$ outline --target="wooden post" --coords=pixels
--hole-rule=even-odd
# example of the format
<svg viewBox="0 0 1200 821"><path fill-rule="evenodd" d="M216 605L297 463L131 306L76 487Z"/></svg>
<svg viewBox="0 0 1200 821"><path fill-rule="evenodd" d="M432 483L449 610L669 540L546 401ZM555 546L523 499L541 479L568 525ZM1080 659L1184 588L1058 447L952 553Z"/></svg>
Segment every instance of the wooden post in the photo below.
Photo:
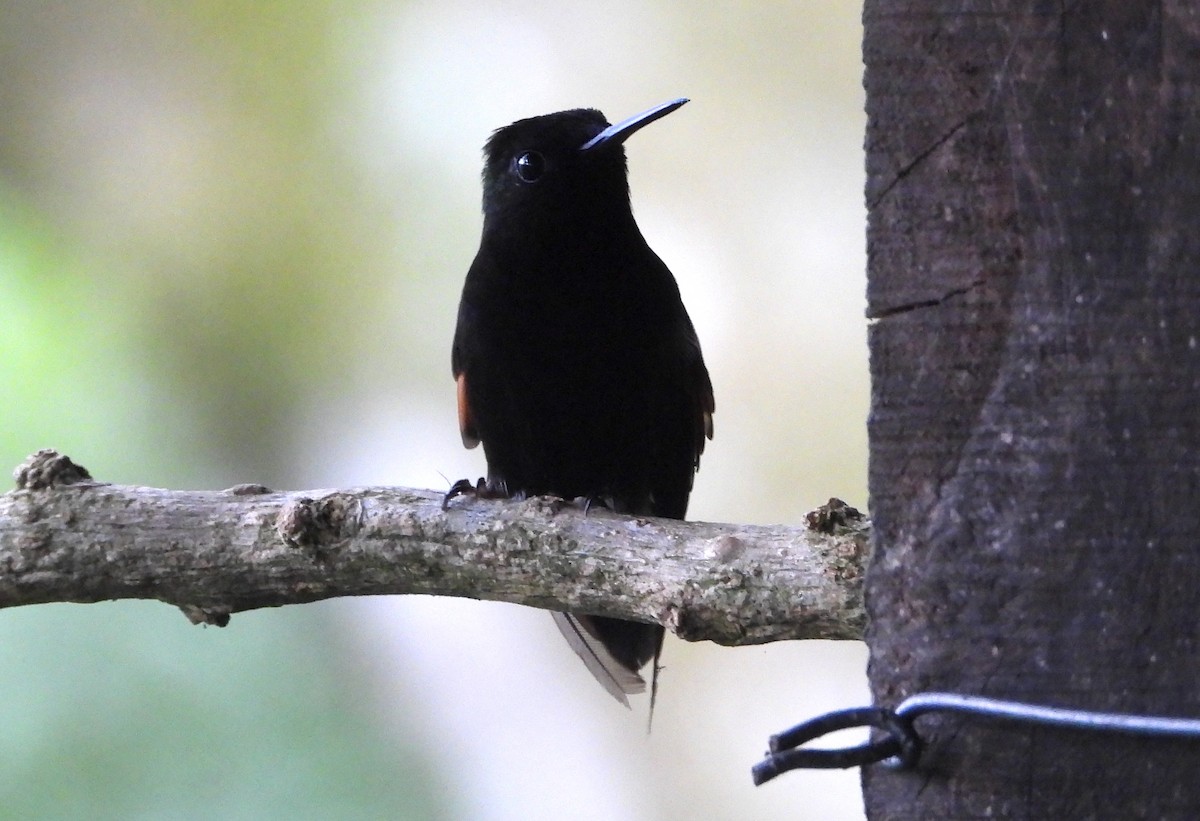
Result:
<svg viewBox="0 0 1200 821"><path fill-rule="evenodd" d="M866 65L872 404L870 486L877 543L867 586L872 687L879 703L893 705L910 693L938 689L1089 709L1200 717L1200 5L1182 0L1094 0L1090 2L865 0ZM928 718L917 725L929 745L918 771L867 770L864 781L871 819L1006 818L1200 818L1200 743L1152 740L968 720Z"/></svg>

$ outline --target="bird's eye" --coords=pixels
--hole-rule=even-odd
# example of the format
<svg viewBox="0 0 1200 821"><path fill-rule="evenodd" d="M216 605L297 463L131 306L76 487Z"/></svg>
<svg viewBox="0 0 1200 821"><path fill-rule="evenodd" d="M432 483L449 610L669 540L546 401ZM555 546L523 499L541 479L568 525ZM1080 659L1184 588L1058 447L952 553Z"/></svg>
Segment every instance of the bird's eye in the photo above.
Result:
<svg viewBox="0 0 1200 821"><path fill-rule="evenodd" d="M544 174L546 164L543 155L536 151L528 151L518 155L513 164L517 175L524 183L534 183Z"/></svg>

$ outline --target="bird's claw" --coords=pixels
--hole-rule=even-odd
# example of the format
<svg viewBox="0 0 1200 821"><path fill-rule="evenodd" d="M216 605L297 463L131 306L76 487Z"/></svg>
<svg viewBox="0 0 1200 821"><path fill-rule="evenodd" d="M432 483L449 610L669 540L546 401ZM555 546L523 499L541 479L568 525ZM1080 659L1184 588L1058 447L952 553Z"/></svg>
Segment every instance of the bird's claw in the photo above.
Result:
<svg viewBox="0 0 1200 821"><path fill-rule="evenodd" d="M503 483L492 483L481 477L474 483L467 479L461 479L453 483L444 496L441 504L442 510L448 509L450 501L459 496L470 496L483 499L508 499L513 498Z"/></svg>
<svg viewBox="0 0 1200 821"><path fill-rule="evenodd" d="M611 511L616 509L611 497L602 495L590 495L577 497L572 502L581 509L585 516L594 508L609 510Z"/></svg>

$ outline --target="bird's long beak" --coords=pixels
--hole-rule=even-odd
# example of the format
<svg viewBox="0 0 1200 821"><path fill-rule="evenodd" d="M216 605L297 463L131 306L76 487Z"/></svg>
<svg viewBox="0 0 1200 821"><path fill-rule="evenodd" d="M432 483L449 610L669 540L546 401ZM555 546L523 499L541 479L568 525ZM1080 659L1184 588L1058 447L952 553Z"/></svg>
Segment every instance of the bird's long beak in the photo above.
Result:
<svg viewBox="0 0 1200 821"><path fill-rule="evenodd" d="M643 127L661 118L674 111L689 101L687 98L679 98L661 104L608 127L580 147L580 151L589 151L607 145L618 145L624 142L631 135Z"/></svg>

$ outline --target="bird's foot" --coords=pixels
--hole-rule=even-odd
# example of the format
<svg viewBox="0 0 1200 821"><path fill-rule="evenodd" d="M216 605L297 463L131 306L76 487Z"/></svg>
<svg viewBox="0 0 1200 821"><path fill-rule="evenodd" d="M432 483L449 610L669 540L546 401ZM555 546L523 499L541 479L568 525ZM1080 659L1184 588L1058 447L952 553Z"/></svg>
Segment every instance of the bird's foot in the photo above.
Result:
<svg viewBox="0 0 1200 821"><path fill-rule="evenodd" d="M455 482L446 493L442 501L442 509L446 510L451 500L460 496L470 496L483 499L524 499L525 493L510 494L505 483L488 481L481 477L474 483L467 479L461 479Z"/></svg>
<svg viewBox="0 0 1200 821"><path fill-rule="evenodd" d="M589 495L587 496L579 496L572 500L572 504L581 509L585 516L593 509L616 510L615 505L611 496L603 495Z"/></svg>

